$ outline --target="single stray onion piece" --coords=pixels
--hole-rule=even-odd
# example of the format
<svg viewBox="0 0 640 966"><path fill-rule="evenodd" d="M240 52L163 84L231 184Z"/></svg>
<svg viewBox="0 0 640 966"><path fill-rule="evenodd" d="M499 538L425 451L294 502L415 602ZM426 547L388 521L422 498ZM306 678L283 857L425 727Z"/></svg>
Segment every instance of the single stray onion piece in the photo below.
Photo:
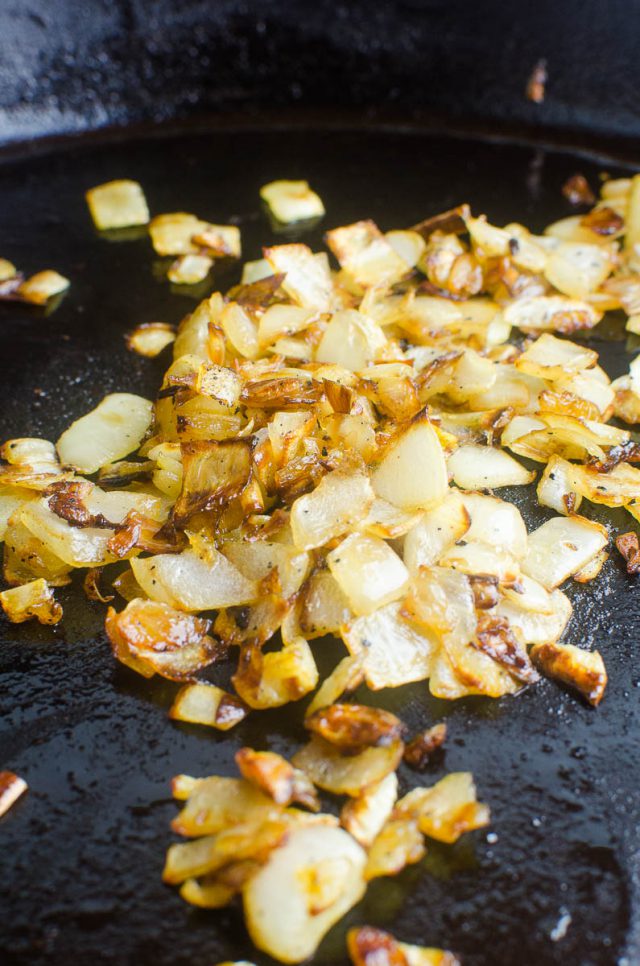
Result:
<svg viewBox="0 0 640 966"><path fill-rule="evenodd" d="M122 179L99 185L87 191L85 197L96 228L100 230L124 228L133 226L146 225L149 221L149 211L143 189L138 182L127 179Z"/></svg>
<svg viewBox="0 0 640 966"><path fill-rule="evenodd" d="M307 181L292 181L280 180L264 185L260 190L260 195L263 201L267 204L272 215L279 223L286 224L321 217L325 214L324 206L319 196L311 189Z"/></svg>
<svg viewBox="0 0 640 966"><path fill-rule="evenodd" d="M0 817L2 817L13 805L22 794L27 791L28 787L26 781L17 775L10 771L0 771Z"/></svg>

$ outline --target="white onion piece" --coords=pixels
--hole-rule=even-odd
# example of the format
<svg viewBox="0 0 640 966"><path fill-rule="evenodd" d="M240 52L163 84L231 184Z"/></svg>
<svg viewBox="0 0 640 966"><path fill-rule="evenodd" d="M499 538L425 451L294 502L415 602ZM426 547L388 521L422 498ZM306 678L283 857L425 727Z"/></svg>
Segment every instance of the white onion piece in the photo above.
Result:
<svg viewBox="0 0 640 966"><path fill-rule="evenodd" d="M365 615L399 598L404 593L410 574L401 559L382 539L361 534L351 534L327 555L327 562L332 574L347 597L354 613L358 615Z"/></svg>
<svg viewBox="0 0 640 966"><path fill-rule="evenodd" d="M57 443L57 449L61 462L71 466L84 473L93 473L105 465L125 457L139 447L150 427L153 419L153 404L139 396L128 393L115 393L105 397L94 410L77 420L62 434Z"/></svg>
<svg viewBox="0 0 640 966"><path fill-rule="evenodd" d="M562 591L554 589L549 596L549 603L552 609L549 613L536 612L523 604L518 603L516 599L517 595L512 593L508 599L503 600L498 604L493 613L508 620L511 628L518 639L525 645L542 643L555 642L561 637L572 615L572 604Z"/></svg>
<svg viewBox="0 0 640 966"><path fill-rule="evenodd" d="M382 330L376 322L356 310L349 309L335 313L324 333L316 351L316 361L337 364L353 371L359 371L375 360L385 347L387 340Z"/></svg>
<svg viewBox="0 0 640 966"><path fill-rule="evenodd" d="M372 475L372 485L378 495L393 504L406 510L419 509L429 509L438 505L447 496L448 486L447 470L443 450L435 430L428 421L422 420L410 426L397 440L392 441Z"/></svg>
<svg viewBox="0 0 640 966"><path fill-rule="evenodd" d="M449 457L447 465L454 481L461 489L490 489L508 486L528 485L535 477L535 471L529 471L510 455L502 450L496 448L474 444L463 444Z"/></svg>
<svg viewBox="0 0 640 966"><path fill-rule="evenodd" d="M522 559L527 553L527 530L519 510L512 504L497 498L473 493L464 493L462 497L462 503L470 517L471 524L466 534L466 541L471 542L479 542L505 550L517 559Z"/></svg>
<svg viewBox="0 0 640 966"><path fill-rule="evenodd" d="M393 771L378 783L365 788L359 796L348 801L341 811L341 824L360 844L366 848L370 846L390 816L398 794L398 781L397 776Z"/></svg>
<svg viewBox="0 0 640 966"><path fill-rule="evenodd" d="M522 564L522 571L543 585L546 589L551 590L563 583L566 579L584 567L608 542L608 534L603 526L579 516L566 517L554 517L529 535L529 548L527 556Z"/></svg>
<svg viewBox="0 0 640 966"><path fill-rule="evenodd" d="M389 687L394 687L428 678L437 646L435 638L420 632L405 621L401 614L401 604L392 603L366 616L358 618L343 628L341 635L351 655L363 655L363 670L367 684L373 690Z"/></svg>
<svg viewBox="0 0 640 966"><path fill-rule="evenodd" d="M549 256L545 270L546 277L558 290L571 297L580 299L586 297L600 286L611 272L612 262L606 250L601 245L578 242L562 242Z"/></svg>
<svg viewBox="0 0 640 966"><path fill-rule="evenodd" d="M255 582L247 579L223 554L211 548L205 560L192 550L186 550L179 554L158 555L142 559L136 558L131 561L135 578L149 598L186 611L200 611L250 603L257 598L257 590Z"/></svg>
<svg viewBox="0 0 640 966"><path fill-rule="evenodd" d="M444 552L467 533L470 525L470 517L465 507L462 495L456 490L451 490L438 506L424 513L418 523L407 533L404 543L404 561L410 572L415 574L420 566L432 566L438 561Z"/></svg>
<svg viewBox="0 0 640 966"><path fill-rule="evenodd" d="M301 549L308 550L321 546L330 540L341 535L359 523L366 515L374 499L374 494L368 478L360 474L346 474L336 471L325 476L313 491L298 498L292 506L290 521L294 544Z"/></svg>

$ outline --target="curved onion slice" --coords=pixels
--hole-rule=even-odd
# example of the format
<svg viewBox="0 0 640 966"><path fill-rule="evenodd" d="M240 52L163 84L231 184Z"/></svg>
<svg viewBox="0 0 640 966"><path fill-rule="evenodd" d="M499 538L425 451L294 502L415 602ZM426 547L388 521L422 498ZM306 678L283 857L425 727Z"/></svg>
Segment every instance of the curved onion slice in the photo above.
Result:
<svg viewBox="0 0 640 966"><path fill-rule="evenodd" d="M250 936L258 948L284 963L298 963L312 955L325 933L360 900L366 888L363 873L366 860L365 852L346 831L336 828L310 827L292 831L284 845L274 850L263 868L250 879L244 890L244 910Z"/></svg>
<svg viewBox="0 0 640 966"><path fill-rule="evenodd" d="M85 473L94 473L101 467L124 457L139 447L151 425L153 416L153 405L147 400L131 393L115 393L105 397L95 409L77 420L62 434L57 443L57 449L62 463L70 465Z"/></svg>
<svg viewBox="0 0 640 966"><path fill-rule="evenodd" d="M387 745L368 748L356 755L341 754L333 745L318 736L314 735L308 744L299 751L292 760L294 765L307 773L312 782L320 788L333 793L357 796L367 787L378 783L396 769L402 757L404 746L402 741L397 739Z"/></svg>
<svg viewBox="0 0 640 966"><path fill-rule="evenodd" d="M25 780L14 773L10 771L0 771L0 818L11 808L21 795L28 791L28 786Z"/></svg>

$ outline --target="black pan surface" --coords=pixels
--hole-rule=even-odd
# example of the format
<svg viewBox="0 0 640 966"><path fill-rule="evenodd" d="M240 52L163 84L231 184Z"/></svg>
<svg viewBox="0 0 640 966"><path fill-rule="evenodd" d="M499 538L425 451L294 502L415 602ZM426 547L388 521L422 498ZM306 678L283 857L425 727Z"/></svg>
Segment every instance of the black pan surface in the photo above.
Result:
<svg viewBox="0 0 640 966"><path fill-rule="evenodd" d="M154 256L146 237L115 243L94 233L82 198L85 188L115 177L139 178L155 213L183 209L220 223L235 219L242 227L245 257L259 257L261 243L277 240L259 208L258 187L274 177L307 177L326 202L325 228L371 216L384 228L404 226L464 200L499 224L518 219L535 228L570 212L559 188L578 169L596 183L599 172L616 166L541 148L398 131L299 130L287 131L229 130L172 132L142 138L74 141L53 150L0 159L0 253L28 272L52 266L72 279L72 289L53 314L19 306L0 306L0 438L41 434L51 439L110 390L134 391L152 396L169 355L150 362L126 352L122 334L134 324L155 320L176 322L196 304L192 294L173 290L154 273ZM102 606L85 600L78 584L60 592L66 619L54 629L0 622L1 701L0 764L26 777L31 790L0 823L0 961L8 966L74 964L209 966L221 960L245 958L267 964L246 939L239 908L204 914L189 908L159 880L174 807L167 786L175 772L234 774L233 753L242 743L289 753L304 739L299 706L256 715L222 738L206 728L170 723L165 715L176 687L168 682L150 683L115 665L105 639ZM402 715L412 729L446 718L450 734L445 757L426 774L429 782L452 770L471 770L493 813L493 828L464 838L453 848L433 843L425 860L396 878L375 881L363 902L328 936L317 955L317 963L345 963L345 928L365 922L388 928L404 940L448 947L460 953L468 966L608 966L640 963L637 863L640 747L634 722L640 691L640 607L635 580L626 576L615 553L596 584L568 588L576 609L567 640L602 649L609 672L609 690L597 712L548 680L514 698L447 703L430 698L423 684L378 693L372 699ZM633 348L615 321L592 339L612 376L626 370ZM313 649L326 672L341 653L336 642L316 642ZM521 501L529 527L548 516L526 494ZM621 512L606 515L615 533L633 522ZM234 281L233 269L215 280L224 289ZM416 774L400 769L405 787L416 783ZM320 244L321 228L304 239ZM223 682L224 667L212 675Z"/></svg>

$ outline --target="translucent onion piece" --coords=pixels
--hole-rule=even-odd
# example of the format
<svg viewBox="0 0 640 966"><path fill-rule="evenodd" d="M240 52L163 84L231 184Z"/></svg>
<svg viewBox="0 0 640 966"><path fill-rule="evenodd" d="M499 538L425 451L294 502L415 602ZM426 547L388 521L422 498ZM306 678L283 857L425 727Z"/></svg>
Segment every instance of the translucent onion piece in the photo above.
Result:
<svg viewBox="0 0 640 966"><path fill-rule="evenodd" d="M548 521L536 530L529 534L529 547L527 555L522 564L523 572L541 584L548 590L552 590L582 568L608 544L608 533L603 526L579 516L573 516L569 518L556 517Z"/></svg>
<svg viewBox="0 0 640 966"><path fill-rule="evenodd" d="M463 489L475 490L508 486L526 485L532 482L535 477L535 471L529 471L503 450L491 447L472 444L466 444L459 447L449 458L447 462L448 469L456 485Z"/></svg>
<svg viewBox="0 0 640 966"><path fill-rule="evenodd" d="M199 683L184 686L178 693L169 711L169 717L175 720L211 726L223 731L229 730L246 717L248 710L238 698L211 684Z"/></svg>
<svg viewBox="0 0 640 966"><path fill-rule="evenodd" d="M437 435L430 423L423 418L412 425L388 446L372 476L372 485L377 495L404 510L422 509L426 510L438 505L445 498L448 488L447 470L443 450Z"/></svg>
<svg viewBox="0 0 640 966"><path fill-rule="evenodd" d="M257 597L256 583L244 577L223 554L211 547L206 559L192 550L187 550L179 554L165 554L132 560L132 568L137 581L151 600L160 601L186 611L200 611L250 603Z"/></svg>
<svg viewBox="0 0 640 966"><path fill-rule="evenodd" d="M322 217L325 213L324 206L319 196L311 189L307 181L292 181L280 180L264 185L260 190L260 196L267 205L275 219L284 224Z"/></svg>
<svg viewBox="0 0 640 966"><path fill-rule="evenodd" d="M454 843L463 833L488 825L490 821L490 812L488 806L477 803L476 790L471 773L466 772L450 773L430 788L417 788L410 792L396 804L396 814L417 818L422 833L443 842Z"/></svg>
<svg viewBox="0 0 640 966"><path fill-rule="evenodd" d="M358 796L364 789L381 781L389 774L395 771L402 757L404 747L403 742L397 739L390 744L377 747L370 747L355 755L343 754L326 740L314 735L309 743L298 752L292 760L294 765L304 771L316 786L332 793Z"/></svg>
<svg viewBox="0 0 640 966"><path fill-rule="evenodd" d="M367 513L374 500L374 494L367 476L360 474L347 474L337 471L323 477L318 486L312 492L297 499L292 506L290 521L294 544L302 550L309 550L320 546L354 528Z"/></svg>
<svg viewBox="0 0 640 966"><path fill-rule="evenodd" d="M409 577L408 571L400 558L382 539L359 534L351 534L327 555L327 562L332 574L348 599L353 612L358 615L368 614L401 597L406 587Z"/></svg>
<svg viewBox="0 0 640 966"><path fill-rule="evenodd" d="M95 409L77 420L62 434L57 443L57 448L61 462L72 466L84 473L94 473L103 466L126 456L138 448L151 425L153 414L153 404L139 396L127 393L115 393L105 397Z"/></svg>
<svg viewBox="0 0 640 966"><path fill-rule="evenodd" d="M343 627L341 635L351 655L362 655L365 680L369 687L375 690L387 687L395 687L411 682L423 680L429 677L437 647L435 638L412 627L402 618L401 605L392 603L368 615L356 619Z"/></svg>
<svg viewBox="0 0 640 966"><path fill-rule="evenodd" d="M35 617L41 624L56 624L62 619L63 613L61 605L56 601L50 588L44 579L40 578L28 583L0 592L0 604L8 619L13 623L21 623Z"/></svg>
<svg viewBox="0 0 640 966"><path fill-rule="evenodd" d="M127 179L108 182L97 186L87 191L85 197L94 223L97 229L101 230L122 228L140 225L146 225L149 221L149 211L143 189L138 182Z"/></svg>

